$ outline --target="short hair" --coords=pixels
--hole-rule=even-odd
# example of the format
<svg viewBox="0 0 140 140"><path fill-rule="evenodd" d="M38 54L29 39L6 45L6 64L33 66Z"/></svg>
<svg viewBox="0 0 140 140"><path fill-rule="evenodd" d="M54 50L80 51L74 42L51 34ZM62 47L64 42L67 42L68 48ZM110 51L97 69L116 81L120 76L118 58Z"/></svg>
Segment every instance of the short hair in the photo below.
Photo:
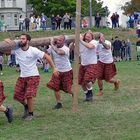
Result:
<svg viewBox="0 0 140 140"><path fill-rule="evenodd" d="M28 34L23 33L19 36L23 36L21 35L26 36L27 40L30 41L31 41L31 36Z"/></svg>

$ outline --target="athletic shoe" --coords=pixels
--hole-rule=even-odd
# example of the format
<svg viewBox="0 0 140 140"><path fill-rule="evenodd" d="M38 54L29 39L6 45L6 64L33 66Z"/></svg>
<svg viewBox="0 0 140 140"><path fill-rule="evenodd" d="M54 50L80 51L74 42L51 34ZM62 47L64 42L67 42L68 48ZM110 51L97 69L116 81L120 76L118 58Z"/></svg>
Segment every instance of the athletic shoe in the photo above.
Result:
<svg viewBox="0 0 140 140"><path fill-rule="evenodd" d="M118 79L114 84L114 90L118 90L120 86L120 81Z"/></svg>
<svg viewBox="0 0 140 140"><path fill-rule="evenodd" d="M93 95L92 90L89 90L86 94L86 99L83 101L92 101L93 99Z"/></svg>
<svg viewBox="0 0 140 140"><path fill-rule="evenodd" d="M98 96L102 96L104 94L102 93L104 92L100 91L95 95Z"/></svg>
<svg viewBox="0 0 140 140"><path fill-rule="evenodd" d="M61 103L57 103L54 108L55 109L61 109L63 107Z"/></svg>
<svg viewBox="0 0 140 140"><path fill-rule="evenodd" d="M24 119L26 120L24 121L29 121L33 120L33 115L28 114Z"/></svg>
<svg viewBox="0 0 140 140"><path fill-rule="evenodd" d="M5 112L5 114L7 118L9 123L11 123L13 119L13 109L9 107L7 107L7 112Z"/></svg>

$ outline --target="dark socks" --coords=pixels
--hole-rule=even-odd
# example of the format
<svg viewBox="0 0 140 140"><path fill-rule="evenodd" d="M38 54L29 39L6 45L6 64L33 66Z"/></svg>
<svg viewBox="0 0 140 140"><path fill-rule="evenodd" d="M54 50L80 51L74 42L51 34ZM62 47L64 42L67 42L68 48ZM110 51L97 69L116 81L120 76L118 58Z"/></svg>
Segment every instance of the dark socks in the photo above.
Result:
<svg viewBox="0 0 140 140"><path fill-rule="evenodd" d="M93 96L92 90L88 90L88 94L90 98L91 97Z"/></svg>
<svg viewBox="0 0 140 140"><path fill-rule="evenodd" d="M87 92L85 101L92 101L93 95L92 90L88 90L88 92Z"/></svg>
<svg viewBox="0 0 140 140"><path fill-rule="evenodd" d="M28 114L33 116L33 112L28 112L30 113Z"/></svg>

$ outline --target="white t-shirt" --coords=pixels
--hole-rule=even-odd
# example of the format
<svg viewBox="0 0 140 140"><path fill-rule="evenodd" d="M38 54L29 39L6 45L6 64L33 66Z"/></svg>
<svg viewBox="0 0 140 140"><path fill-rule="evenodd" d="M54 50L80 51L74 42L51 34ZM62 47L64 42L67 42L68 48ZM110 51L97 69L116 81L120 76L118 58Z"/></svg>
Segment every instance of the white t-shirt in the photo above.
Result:
<svg viewBox="0 0 140 140"><path fill-rule="evenodd" d="M19 23L23 23L24 22L24 18L19 18Z"/></svg>
<svg viewBox="0 0 140 140"><path fill-rule="evenodd" d="M80 52L81 60L81 64L85 66L86 65L93 64L97 64L97 56L96 51L98 43L96 40L91 40L93 41L89 42L95 46L95 48L90 49L86 47L82 44L80 42Z"/></svg>
<svg viewBox="0 0 140 140"><path fill-rule="evenodd" d="M51 45L48 50L47 50L49 54L51 54L55 65L59 72L66 72L71 70L72 69L71 64L69 60L69 48L68 47L64 45L62 48L58 48L61 49L65 52L65 55L60 55L55 52L52 48Z"/></svg>
<svg viewBox="0 0 140 140"><path fill-rule="evenodd" d="M21 71L20 76L21 77L37 76L39 75L38 69L36 65L38 57L39 58L43 58L45 53L34 47L29 46L28 50L26 51L24 51L20 48L16 49L15 52L17 60L20 66Z"/></svg>
<svg viewBox="0 0 140 140"><path fill-rule="evenodd" d="M106 49L103 45L99 43L97 49L99 56L99 61L104 62L102 63L107 63L108 64L113 62L113 58L111 48L111 42L107 40L105 40L105 43L110 46L110 49Z"/></svg>
<svg viewBox="0 0 140 140"><path fill-rule="evenodd" d="M30 19L31 23L34 23L35 18L32 16Z"/></svg>

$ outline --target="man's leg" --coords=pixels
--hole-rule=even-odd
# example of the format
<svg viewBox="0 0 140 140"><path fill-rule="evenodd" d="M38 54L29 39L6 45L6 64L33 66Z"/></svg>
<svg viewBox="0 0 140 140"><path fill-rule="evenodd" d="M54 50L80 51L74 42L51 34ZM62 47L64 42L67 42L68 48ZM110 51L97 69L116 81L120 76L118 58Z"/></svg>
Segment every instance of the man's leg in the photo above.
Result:
<svg viewBox="0 0 140 140"><path fill-rule="evenodd" d="M0 107L0 111L3 112L7 111L6 110L6 107L2 105Z"/></svg>
<svg viewBox="0 0 140 140"><path fill-rule="evenodd" d="M99 91L97 94L97 96L102 96L103 94L102 89L103 91L103 84L102 80L98 79L98 83Z"/></svg>
<svg viewBox="0 0 140 140"><path fill-rule="evenodd" d="M92 82L88 82L90 83L87 83L86 87L88 92L86 94L86 101L92 101L93 96L92 87Z"/></svg>
<svg viewBox="0 0 140 140"><path fill-rule="evenodd" d="M54 109L58 109L62 108L61 98L60 91L55 91L55 96L57 104L55 105Z"/></svg>
<svg viewBox="0 0 140 140"><path fill-rule="evenodd" d="M11 123L13 119L13 109L9 107L6 107L2 105L0 107L0 111L5 113L6 116L9 123Z"/></svg>
<svg viewBox="0 0 140 140"><path fill-rule="evenodd" d="M27 99L27 104L23 107L25 107L25 113L24 111L25 115L23 118L28 121L31 121L33 118L33 99L34 98L30 97L28 98Z"/></svg>
<svg viewBox="0 0 140 140"><path fill-rule="evenodd" d="M107 82L115 84L114 85L114 90L118 90L120 85L120 80L118 80L114 78L113 78L108 81Z"/></svg>
<svg viewBox="0 0 140 140"><path fill-rule="evenodd" d="M29 115L32 115L33 117L33 98L31 97L29 98L27 98L27 102Z"/></svg>

